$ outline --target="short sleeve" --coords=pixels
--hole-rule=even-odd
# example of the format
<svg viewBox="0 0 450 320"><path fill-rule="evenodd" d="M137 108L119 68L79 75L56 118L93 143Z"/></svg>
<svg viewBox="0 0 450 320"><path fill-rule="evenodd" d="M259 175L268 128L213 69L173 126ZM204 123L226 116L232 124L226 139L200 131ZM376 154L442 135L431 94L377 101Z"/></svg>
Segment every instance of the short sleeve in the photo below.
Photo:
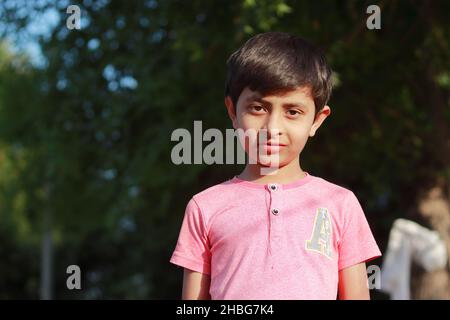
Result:
<svg viewBox="0 0 450 320"><path fill-rule="evenodd" d="M208 238L204 220L200 209L198 205L193 198L187 204L181 228L175 249L170 260L171 263L188 269L210 275L210 263L211 257Z"/></svg>
<svg viewBox="0 0 450 320"><path fill-rule="evenodd" d="M344 221L343 232L338 246L339 250L339 254L338 269L340 270L363 262L367 262L381 256L381 253L375 240L362 208L354 193L351 190L344 201Z"/></svg>

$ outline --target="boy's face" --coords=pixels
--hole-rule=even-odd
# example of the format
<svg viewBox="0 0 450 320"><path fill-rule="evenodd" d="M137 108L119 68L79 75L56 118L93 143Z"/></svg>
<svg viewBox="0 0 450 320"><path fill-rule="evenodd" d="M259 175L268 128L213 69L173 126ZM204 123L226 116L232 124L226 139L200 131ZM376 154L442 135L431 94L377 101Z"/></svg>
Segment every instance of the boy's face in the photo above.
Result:
<svg viewBox="0 0 450 320"><path fill-rule="evenodd" d="M258 151L262 148L269 157L277 157L278 167L282 167L294 161L298 161L299 154L301 153L309 137L312 137L325 119L331 112L330 106L325 106L322 110L315 115L315 106L310 87L300 87L294 90L274 95L262 96L258 91L253 91L247 87L241 92L235 109L230 96L225 97L225 104L235 129L241 128L245 131L251 129L256 131L258 135L265 129L267 132L267 142L260 145L258 144ZM248 152L247 144L244 151Z"/></svg>

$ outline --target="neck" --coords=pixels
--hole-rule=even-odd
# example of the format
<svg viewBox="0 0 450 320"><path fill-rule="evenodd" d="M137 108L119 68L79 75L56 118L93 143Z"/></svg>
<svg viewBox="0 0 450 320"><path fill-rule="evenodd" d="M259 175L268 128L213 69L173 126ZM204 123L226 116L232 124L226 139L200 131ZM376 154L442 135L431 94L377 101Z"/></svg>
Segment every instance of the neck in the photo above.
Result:
<svg viewBox="0 0 450 320"><path fill-rule="evenodd" d="M300 163L297 159L290 163L282 167L281 167L272 174L263 175L261 172L262 166L258 164L247 164L245 168L242 173L238 177L239 179L261 183L276 183L285 184L293 182L301 179L307 175L301 168Z"/></svg>

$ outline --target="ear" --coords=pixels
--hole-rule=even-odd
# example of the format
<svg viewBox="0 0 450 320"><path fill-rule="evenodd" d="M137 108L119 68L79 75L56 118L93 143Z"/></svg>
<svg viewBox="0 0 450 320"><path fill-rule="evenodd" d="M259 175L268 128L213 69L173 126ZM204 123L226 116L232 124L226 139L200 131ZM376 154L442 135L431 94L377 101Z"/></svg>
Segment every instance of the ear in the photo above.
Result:
<svg viewBox="0 0 450 320"><path fill-rule="evenodd" d="M314 136L316 132L323 122L331 113L331 109L329 106L325 105L317 114L315 117L313 124L310 130L309 136L312 137Z"/></svg>
<svg viewBox="0 0 450 320"><path fill-rule="evenodd" d="M236 113L236 109L234 105L230 96L226 96L224 100L227 111L230 119L231 119L233 126L234 130L235 129L237 128Z"/></svg>

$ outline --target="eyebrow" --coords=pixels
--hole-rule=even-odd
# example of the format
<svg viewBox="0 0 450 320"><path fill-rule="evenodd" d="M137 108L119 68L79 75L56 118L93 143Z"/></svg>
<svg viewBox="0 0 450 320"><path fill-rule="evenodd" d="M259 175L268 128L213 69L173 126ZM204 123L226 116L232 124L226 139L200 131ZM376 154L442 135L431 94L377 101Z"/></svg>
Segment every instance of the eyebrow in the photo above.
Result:
<svg viewBox="0 0 450 320"><path fill-rule="evenodd" d="M308 108L306 105L299 103L287 102L289 103L283 103L283 107L286 109L292 108L296 108L295 107L303 109L308 110ZM249 96L246 100L246 102L255 101L267 104L271 106L273 105L268 101L259 96L255 95L251 95L253 96Z"/></svg>

